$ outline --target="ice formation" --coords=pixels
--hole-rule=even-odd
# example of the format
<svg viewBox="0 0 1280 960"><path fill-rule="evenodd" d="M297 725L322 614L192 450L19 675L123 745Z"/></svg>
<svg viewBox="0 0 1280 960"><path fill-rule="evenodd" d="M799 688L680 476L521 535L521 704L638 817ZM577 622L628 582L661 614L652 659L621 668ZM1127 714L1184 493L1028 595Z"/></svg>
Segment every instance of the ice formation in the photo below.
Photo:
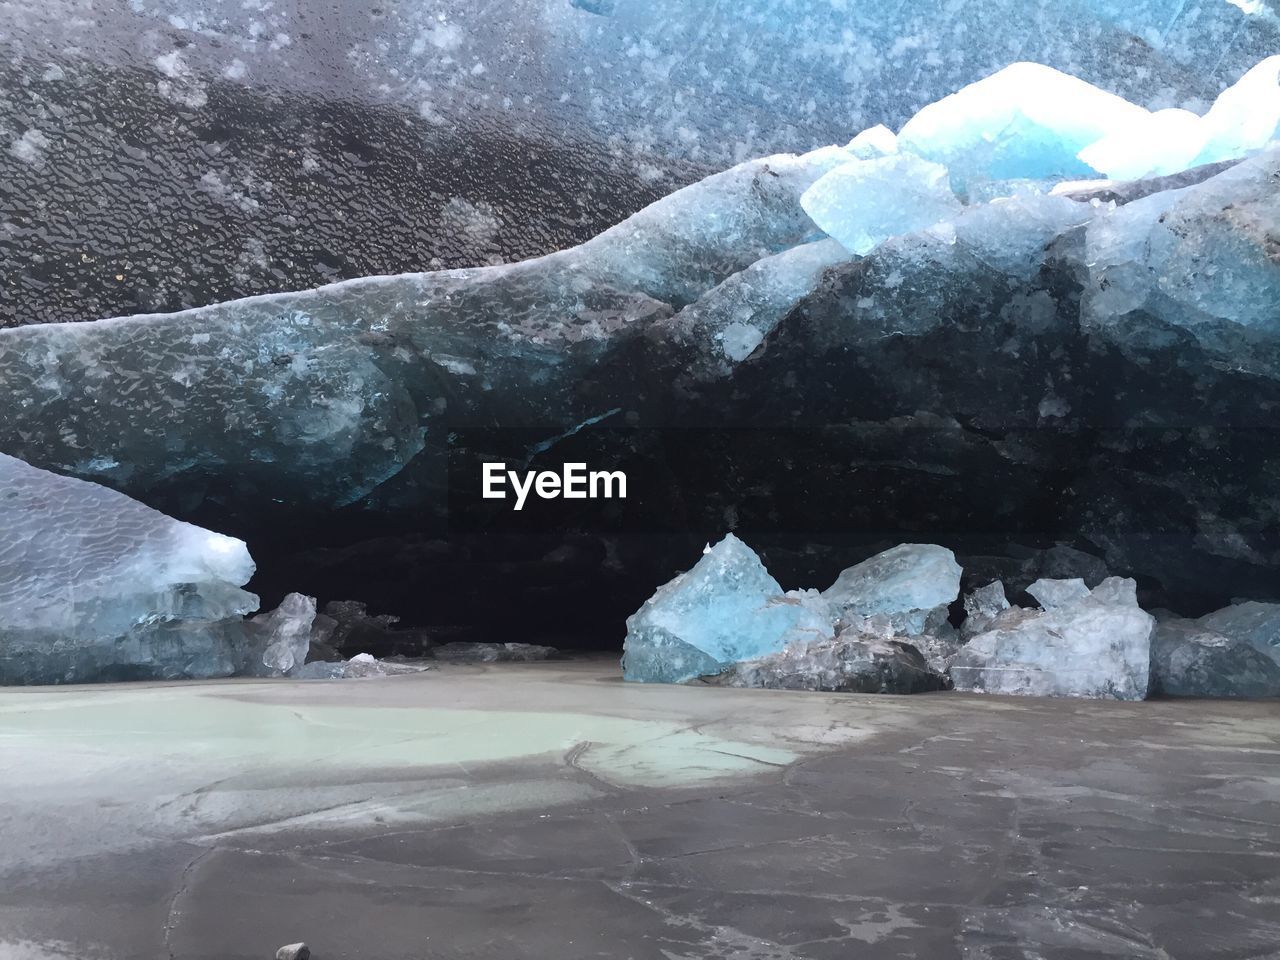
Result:
<svg viewBox="0 0 1280 960"><path fill-rule="evenodd" d="M709 551L693 569L663 587L629 620L623 666L625 679L679 682L699 677L722 685L839 691L908 693L944 688L939 671L960 643L946 619L947 605L958 593L960 572L950 551L934 545L903 544L847 569L830 589L782 591L752 551L731 534Z"/></svg>
<svg viewBox="0 0 1280 960"><path fill-rule="evenodd" d="M1090 589L1082 578L1058 579L1047 579L1041 578L1027 587L1027 592L1046 610L1051 610L1073 603L1090 595Z"/></svg>
<svg viewBox="0 0 1280 960"><path fill-rule="evenodd" d="M819 179L801 197L801 206L818 227L854 254L865 254L890 237L917 231L956 216L962 207L949 185L947 168L908 154L895 154L876 159L856 160L838 167Z"/></svg>
<svg viewBox="0 0 1280 960"><path fill-rule="evenodd" d="M778 595L776 585L744 544L725 541L703 559L717 555L720 569L695 568L696 585L679 578L661 589L628 624L626 679L678 681L696 677L712 685L862 693L914 693L950 689L1010 695L1138 700L1151 696L1210 697L1280 697L1280 604L1241 603L1196 621L1166 617L1160 622L1139 607L1134 580L1107 576L1090 589L1083 578L1039 578L1026 589L1043 609L1010 606L1000 580L974 590L963 599L967 618L959 631L917 605L945 595L962 573L943 547L902 544L846 571L843 587L885 609L864 617L812 590ZM1098 573L1097 559L1061 545L1027 560L1028 568ZM735 649L721 637L714 657L688 642L711 623L719 630L732 622L743 624ZM800 628L789 620L772 626L762 638L760 612L772 609L770 600L791 605L793 614L812 615ZM926 630L908 633L923 622ZM668 629L655 628L661 618Z"/></svg>
<svg viewBox="0 0 1280 960"><path fill-rule="evenodd" d="M984 631L1004 611L1010 607L1003 584L999 579L978 588L965 596L963 603L966 616L961 626L961 635L966 640Z"/></svg>
<svg viewBox="0 0 1280 960"><path fill-rule="evenodd" d="M1280 55L1270 57L1254 66L1236 83L1218 97L1203 119L1204 144L1194 163L1211 163L1247 155L1265 148L1270 142L1280 139Z"/></svg>
<svg viewBox="0 0 1280 960"><path fill-rule="evenodd" d="M1060 71L1036 63L1015 63L922 109L904 125L898 135L899 148L948 167L955 189L965 191L972 183L988 180L1034 180L1085 176L1093 170L1076 156L1080 151L1105 136L1142 122L1149 115L1145 109Z"/></svg>
<svg viewBox="0 0 1280 960"><path fill-rule="evenodd" d="M562 432L598 413L597 400L576 393L602 358L654 322L707 295L723 296L722 283L761 260L814 238L818 233L798 202L810 184L851 157L842 148L828 147L801 156L783 155L750 161L667 197L576 249L515 265L351 281L301 293L264 296L172 314L0 330L0 397L15 416L0 427L0 449L21 451L30 462L121 484L138 493L186 482L202 487L212 472L271 501L346 504L367 495L422 452L428 437L475 424L533 425ZM749 346L735 327L715 348L736 356ZM39 429L40 410L58 408L58 430ZM780 310L800 295L783 296ZM85 454L106 441L100 455Z"/></svg>
<svg viewBox="0 0 1280 960"><path fill-rule="evenodd" d="M946 621L949 605L959 597L961 571L951 550L932 544L901 544L843 571L832 586L821 594L843 618L864 618L885 615L902 636L918 636Z"/></svg>
<svg viewBox="0 0 1280 960"><path fill-rule="evenodd" d="M737 663L709 681L718 685L772 689L881 694L914 694L947 689L948 683L941 674L931 669L915 646L903 640L866 635L856 631L843 631L838 637L809 642L796 642L779 652Z"/></svg>
<svg viewBox="0 0 1280 960"><path fill-rule="evenodd" d="M316 660L310 661L297 668L288 675L293 679L312 680L360 679L417 674L432 669L430 664L415 661L379 659L368 653L360 653L347 660Z"/></svg>
<svg viewBox="0 0 1280 960"><path fill-rule="evenodd" d="M1151 694L1178 697L1280 697L1280 662L1242 639L1228 637L1196 621L1174 619L1158 622L1152 639Z"/></svg>
<svg viewBox="0 0 1280 960"><path fill-rule="evenodd" d="M1081 316L1088 325L1107 330L1116 340L1128 340L1130 328L1142 332L1133 315L1143 313L1170 327L1182 327L1208 348L1249 355L1258 334L1280 335L1280 263L1276 259L1273 230L1280 219L1280 193L1274 186L1280 163L1280 145L1194 186L1157 193L1136 201L1090 223L1086 231L1086 259L1090 274ZM1202 269L1207 262L1218 266Z"/></svg>
<svg viewBox="0 0 1280 960"><path fill-rule="evenodd" d="M1093 175L1076 154L1152 124L1179 124L1047 69L1018 64L919 112L898 134L871 127L847 146L749 161L673 194L577 248L517 265L367 279L176 313L0 330L0 448L38 466L97 480L164 508L277 526L350 504L395 539L407 518L430 518L433 536L454 520L447 474L499 456L519 462L583 443L604 461L622 455L647 473L628 506L636 530L660 526L674 501L706 529L740 515L815 531L835 515L852 531L966 528L983 515L1054 540L1093 544L1114 570L1151 577L1167 589L1274 596L1280 540L1268 519L1280 508L1267 480L1280 466L1265 420L1280 404L1280 364L1274 359L1280 285L1274 239L1280 208L1267 61L1217 101L1201 123L1225 130L1219 151L1257 156L1133 184L1076 184L1053 196L1062 178ZM940 189L922 198L951 208L940 225L921 214L918 171L940 163L966 204ZM841 208L821 184L866 187L865 171L894 171L870 206ZM959 589L903 615L903 629L943 646L953 640L930 631ZM670 540L638 561L638 570L677 563ZM527 584L524 595L554 610L566 598ZM691 645L689 671L726 662Z"/></svg>
<svg viewBox="0 0 1280 960"><path fill-rule="evenodd" d="M817 597L784 596L782 588L767 572L757 555L732 533L707 550L695 566L663 586L627 621L623 665L626 680L673 683L719 673L735 662L781 651L792 641L829 638L834 631L825 607Z"/></svg>
<svg viewBox="0 0 1280 960"><path fill-rule="evenodd" d="M1079 156L1088 166L1110 178L1128 180L1173 174L1192 166L1204 147L1203 121L1200 116L1187 110L1173 108L1157 111L1130 126L1112 132L1081 150Z"/></svg>
<svg viewBox="0 0 1280 960"><path fill-rule="evenodd" d="M249 619L243 627L252 642L246 652L244 667L239 671L249 676L273 677L293 675L306 661L312 643L313 625L316 615L316 599L292 592L287 595L276 609Z"/></svg>
<svg viewBox="0 0 1280 960"><path fill-rule="evenodd" d="M994 628L973 638L954 659L949 670L956 689L987 693L1105 698L1139 700L1147 697L1151 662L1151 638L1155 621L1137 605L1134 581L1110 577L1086 595L1051 607L1042 613L1026 615L1008 626L998 621Z"/></svg>
<svg viewBox="0 0 1280 960"><path fill-rule="evenodd" d="M858 159L867 160L888 156L898 152L897 136L887 127L880 124L862 131L851 140L844 149Z"/></svg>
<svg viewBox="0 0 1280 960"><path fill-rule="evenodd" d="M1260 652L1280 663L1280 604L1248 601L1238 603L1199 618L1197 622L1201 627L1221 634L1231 639L1247 643Z"/></svg>
<svg viewBox="0 0 1280 960"><path fill-rule="evenodd" d="M436 659L452 662L471 663L512 662L534 662L556 657L558 652L555 647L518 642L493 643L479 642L450 642L434 648L430 654Z"/></svg>
<svg viewBox="0 0 1280 960"><path fill-rule="evenodd" d="M224 625L257 608L257 597L241 589L255 569L244 542L170 518L104 486L38 469L12 457L0 455L0 683L85 682L99 679L189 676L224 676L236 671L236 649L224 635Z"/></svg>

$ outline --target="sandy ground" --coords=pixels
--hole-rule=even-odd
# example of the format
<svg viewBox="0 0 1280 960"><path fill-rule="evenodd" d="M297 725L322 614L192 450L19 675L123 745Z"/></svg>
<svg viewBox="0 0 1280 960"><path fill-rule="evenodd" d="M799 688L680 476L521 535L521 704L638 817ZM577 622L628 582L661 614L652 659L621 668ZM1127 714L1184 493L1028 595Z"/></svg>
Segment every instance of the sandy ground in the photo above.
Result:
<svg viewBox="0 0 1280 960"><path fill-rule="evenodd" d="M1195 701L1130 704L938 695L896 698L622 684L611 659L564 663L443 667L418 676L338 682L235 682L5 690L0 693L0 960L271 957L279 944L306 939L317 959L772 960L893 957L1058 958L1280 958L1280 704Z"/></svg>

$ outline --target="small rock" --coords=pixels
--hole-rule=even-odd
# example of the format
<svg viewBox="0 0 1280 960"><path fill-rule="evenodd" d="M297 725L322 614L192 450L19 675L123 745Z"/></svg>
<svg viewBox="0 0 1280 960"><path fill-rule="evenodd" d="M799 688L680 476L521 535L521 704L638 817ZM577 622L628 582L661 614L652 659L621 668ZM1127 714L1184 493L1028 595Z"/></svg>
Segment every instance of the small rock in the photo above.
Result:
<svg viewBox="0 0 1280 960"><path fill-rule="evenodd" d="M275 954L276 960L309 960L311 953L309 947L304 943L300 942L280 947Z"/></svg>

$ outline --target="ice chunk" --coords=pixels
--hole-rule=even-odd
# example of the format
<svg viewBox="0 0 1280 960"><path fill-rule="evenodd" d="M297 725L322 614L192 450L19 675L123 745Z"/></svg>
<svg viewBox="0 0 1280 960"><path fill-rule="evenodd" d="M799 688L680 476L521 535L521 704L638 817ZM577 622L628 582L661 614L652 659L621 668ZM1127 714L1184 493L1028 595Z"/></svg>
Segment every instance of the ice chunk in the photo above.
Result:
<svg viewBox="0 0 1280 960"><path fill-rule="evenodd" d="M1090 595L1090 589L1080 577L1069 579L1039 579L1027 587L1027 592L1046 610L1051 610L1074 602Z"/></svg>
<svg viewBox="0 0 1280 960"><path fill-rule="evenodd" d="M1080 159L1109 177L1125 179L1176 174L1190 167L1238 158L1255 153L1280 136L1280 56L1271 57L1250 69L1240 81L1223 92L1203 118L1182 108L1161 110L1125 128L1118 129L1080 151Z"/></svg>
<svg viewBox="0 0 1280 960"><path fill-rule="evenodd" d="M477 642L450 642L435 648L430 652L436 659L453 662L475 663L502 662L530 662L544 660L558 656L559 652L555 647L518 642L491 643Z"/></svg>
<svg viewBox="0 0 1280 960"><path fill-rule="evenodd" d="M846 630L837 638L794 642L782 651L735 664L723 673L707 680L717 685L774 689L884 694L911 694L947 689L947 679L929 667L921 653L909 642L866 635Z"/></svg>
<svg viewBox="0 0 1280 960"><path fill-rule="evenodd" d="M1200 116L1184 109L1167 109L1157 111L1127 127L1116 130L1080 151L1079 156L1082 161L1109 178L1125 180L1175 174L1193 165L1204 148L1207 132Z"/></svg>
<svg viewBox="0 0 1280 960"><path fill-rule="evenodd" d="M1194 162L1198 164L1209 163L1242 156L1263 149L1269 142L1280 138L1280 55L1267 58L1252 68L1235 84L1220 95L1203 119L1204 145Z"/></svg>
<svg viewBox="0 0 1280 960"><path fill-rule="evenodd" d="M649 336L675 344L686 344L701 362L681 357L682 376L726 377L737 364L747 359L805 295L814 288L823 272L832 266L850 259L848 251L835 240L828 239L801 245L758 261L745 270L735 274L672 317L654 322Z"/></svg>
<svg viewBox="0 0 1280 960"><path fill-rule="evenodd" d="M1196 622L1203 628L1217 632L1231 639L1245 642L1280 663L1280 604L1251 601L1245 601L1225 608L1199 618Z"/></svg>
<svg viewBox="0 0 1280 960"><path fill-rule="evenodd" d="M951 551L940 546L928 544L900 544L843 571L832 586L821 594L845 621L884 614L896 630L907 637L917 636L946 621L949 605L958 597L962 570Z"/></svg>
<svg viewBox="0 0 1280 960"><path fill-rule="evenodd" d="M1087 205L1064 197L1044 195L1025 195L997 199L985 204L967 207L952 223L956 246L981 262L1011 277L1030 279L1043 265L1045 248L1052 240L1071 228L1089 222L1097 212Z"/></svg>
<svg viewBox="0 0 1280 960"><path fill-rule="evenodd" d="M240 589L255 569L244 542L170 518L107 487L38 469L0 453L0 683L81 682L112 678L223 676L235 671L236 651L222 631L222 620L239 624L241 616L258 608L257 597Z"/></svg>
<svg viewBox="0 0 1280 960"><path fill-rule="evenodd" d="M998 579L984 586L976 589L964 597L965 620L962 625L962 637L967 640L987 629L999 614L1010 607L1006 596L1003 583Z"/></svg>
<svg viewBox="0 0 1280 960"><path fill-rule="evenodd" d="M815 182L801 197L801 204L814 223L853 254L864 255L889 237L922 229L955 216L963 208L949 186L947 169L906 153L876 159L852 161L833 170Z"/></svg>
<svg viewBox="0 0 1280 960"><path fill-rule="evenodd" d="M351 658L343 667L341 676L346 679L405 675L418 673L433 669L430 664L397 660L380 660L367 653L362 653Z"/></svg>
<svg viewBox="0 0 1280 960"><path fill-rule="evenodd" d="M834 632L826 604L817 595L785 595L751 548L731 534L709 549L692 569L664 585L628 620L623 659L624 679L649 682L679 682L720 673L734 662L780 651L793 641L829 638Z"/></svg>
<svg viewBox="0 0 1280 960"><path fill-rule="evenodd" d="M1242 639L1232 639L1192 620L1174 619L1159 622L1152 638L1151 695L1183 697L1280 697L1280 663Z"/></svg>
<svg viewBox="0 0 1280 960"><path fill-rule="evenodd" d="M292 675L291 679L312 680L342 679L344 675L347 661L339 660L315 660L306 663L296 669Z"/></svg>
<svg viewBox="0 0 1280 960"><path fill-rule="evenodd" d="M1070 178L1090 175L1092 169L1076 156L1081 150L1105 136L1141 123L1149 114L1145 109L1060 71L1036 63L1015 63L920 110L898 133L899 148L948 167L956 192L966 192L971 183L987 180Z"/></svg>
<svg viewBox="0 0 1280 960"><path fill-rule="evenodd" d="M1087 326L1104 329L1122 343L1134 329L1140 335L1144 327L1133 323L1134 314L1146 314L1166 324L1187 328L1203 345L1242 352L1241 327L1272 336L1280 334L1280 259L1276 255L1274 231L1280 220L1280 192L1274 186L1280 171L1280 146L1242 162L1198 184L1145 197L1092 221L1086 230L1085 259L1090 273L1081 312Z"/></svg>
<svg viewBox="0 0 1280 960"><path fill-rule="evenodd" d="M889 128L883 125L876 125L861 132L851 140L845 149L859 159L873 159L898 153L897 137Z"/></svg>
<svg viewBox="0 0 1280 960"><path fill-rule="evenodd" d="M1083 181L1064 181L1053 188L1050 194L1085 203L1124 205L1154 194L1195 185L1211 178L1237 164L1240 160L1228 160L1217 163L1201 165L1169 175L1126 181L1099 179Z"/></svg>
<svg viewBox="0 0 1280 960"><path fill-rule="evenodd" d="M951 676L957 690L1006 694L1108 698L1131 700L1145 699L1148 691L1154 618L1136 606L1133 581L1110 577L1088 594L1041 612L1022 611L1016 619L1002 613L992 629L972 639L951 662Z"/></svg>
<svg viewBox="0 0 1280 960"><path fill-rule="evenodd" d="M266 677L292 675L304 664L311 646L313 625L316 615L316 599L296 593L289 593L275 610L251 618L245 625L246 634L255 641L242 671L245 675Z"/></svg>

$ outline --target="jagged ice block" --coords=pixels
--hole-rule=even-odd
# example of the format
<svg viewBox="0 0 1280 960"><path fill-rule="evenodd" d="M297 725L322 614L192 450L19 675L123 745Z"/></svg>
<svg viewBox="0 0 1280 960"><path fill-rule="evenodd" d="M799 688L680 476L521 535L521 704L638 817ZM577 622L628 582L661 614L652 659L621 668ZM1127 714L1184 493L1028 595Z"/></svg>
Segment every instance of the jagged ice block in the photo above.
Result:
<svg viewBox="0 0 1280 960"><path fill-rule="evenodd" d="M781 651L794 641L825 639L834 633L828 609L819 598L808 595L784 595L782 588L768 573L756 554L732 533L706 551L694 567L663 586L628 620L623 659L624 678L633 681L674 683L720 673L735 662Z"/></svg>
<svg viewBox="0 0 1280 960"><path fill-rule="evenodd" d="M258 607L257 597L240 589L251 577L255 567L244 542L171 518L104 486L38 469L0 453L0 683L80 682L108 678L230 675L237 669L236 652L222 629Z"/></svg>
<svg viewBox="0 0 1280 960"><path fill-rule="evenodd" d="M1147 697L1151 664L1151 641L1155 620L1137 605L1135 581L1112 577L1084 595L1055 605L1043 612L1025 611L1017 618L999 617L994 628L975 637L957 654L951 665L951 676L957 690L1002 694L1104 698L1138 701Z"/></svg>

